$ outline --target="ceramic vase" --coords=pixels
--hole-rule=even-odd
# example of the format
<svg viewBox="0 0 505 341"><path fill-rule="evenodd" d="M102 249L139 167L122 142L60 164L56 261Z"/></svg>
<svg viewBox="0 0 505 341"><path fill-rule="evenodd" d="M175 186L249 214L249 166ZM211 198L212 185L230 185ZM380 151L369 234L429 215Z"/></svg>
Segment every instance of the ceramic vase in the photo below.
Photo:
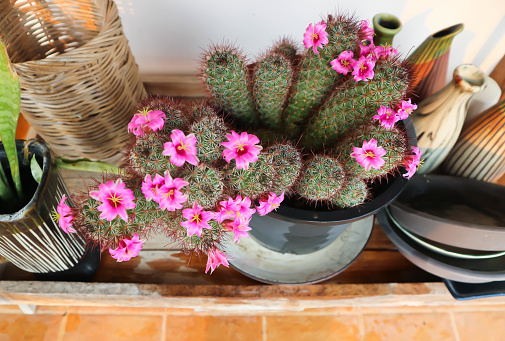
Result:
<svg viewBox="0 0 505 341"><path fill-rule="evenodd" d="M478 116L483 113L488 109L498 103L502 94L502 90L498 84L494 79L489 76L485 75L486 79L485 86L483 90L475 95L470 102L466 117L465 122L463 129L472 121Z"/></svg>
<svg viewBox="0 0 505 341"><path fill-rule="evenodd" d="M505 98L503 100L480 115L475 119L463 130L459 139L443 165L444 172L453 175L491 182L498 181L505 173Z"/></svg>
<svg viewBox="0 0 505 341"><path fill-rule="evenodd" d="M391 14L387 13L381 13L373 16L373 27L375 34L373 38L373 42L375 46L381 45L385 45L387 44L392 45L393 37L401 30L402 26L401 21L395 16Z"/></svg>
<svg viewBox="0 0 505 341"><path fill-rule="evenodd" d="M85 240L77 233L66 234L51 217L51 213L55 210L60 200L63 195L69 196L68 190L59 172L52 160L49 149L45 143L35 140L29 141L17 140L16 144L20 166L21 177L23 182L23 191L32 195L27 195L27 202L21 207L8 208L4 204L0 209L0 254L16 266L25 271L37 274L46 274L50 277L38 277L42 279L61 280L89 280L98 267L99 257L99 250L87 250ZM28 155L35 157L42 166L42 176L39 184L31 176ZM10 168L3 148L0 143L0 159L5 171Z"/></svg>
<svg viewBox="0 0 505 341"><path fill-rule="evenodd" d="M486 79L484 73L476 67L470 64L465 64L457 67L454 72L452 81L441 90L420 103L417 109L413 112L412 117L418 140L418 147L422 150L424 162L423 166L419 168L418 173L427 173L433 170L441 164L456 142L463 126L465 119L469 101L473 96L484 88Z"/></svg>
<svg viewBox="0 0 505 341"><path fill-rule="evenodd" d="M438 91L443 88L446 83L447 72L450 49L454 37L458 34L463 31L464 24L458 24L442 30L429 36L408 58L409 63L415 75L412 85L413 93L412 99L418 103L427 98Z"/></svg>

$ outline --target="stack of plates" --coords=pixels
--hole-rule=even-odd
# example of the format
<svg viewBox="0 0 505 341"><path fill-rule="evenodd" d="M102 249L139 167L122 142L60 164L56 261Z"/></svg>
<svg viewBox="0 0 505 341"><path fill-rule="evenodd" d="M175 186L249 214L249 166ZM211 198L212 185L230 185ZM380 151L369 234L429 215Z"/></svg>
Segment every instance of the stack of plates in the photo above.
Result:
<svg viewBox="0 0 505 341"><path fill-rule="evenodd" d="M505 281L505 187L489 183L469 179L437 175L415 176L396 202L378 214L379 223L385 232L405 256L416 265L428 272L448 280L466 283L483 283L497 281Z"/></svg>

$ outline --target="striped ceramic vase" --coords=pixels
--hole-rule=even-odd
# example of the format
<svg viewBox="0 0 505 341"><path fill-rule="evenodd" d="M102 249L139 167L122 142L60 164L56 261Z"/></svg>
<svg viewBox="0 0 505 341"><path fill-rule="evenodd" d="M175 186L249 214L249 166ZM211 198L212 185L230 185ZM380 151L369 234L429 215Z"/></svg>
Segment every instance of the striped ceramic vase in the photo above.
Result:
<svg viewBox="0 0 505 341"><path fill-rule="evenodd" d="M25 206L13 213L0 212L0 254L22 270L34 273L48 273L64 271L74 267L81 259L85 252L85 240L76 233L66 234L51 217L63 195L69 196L68 190L58 170L52 161L48 147L43 143L35 140L27 142L29 155L33 155L43 164L43 175L38 185L31 176L29 163L24 156L24 141L16 140L24 191L35 192L30 200ZM0 158L5 170L8 166L3 148L1 148Z"/></svg>
<svg viewBox="0 0 505 341"><path fill-rule="evenodd" d="M442 30L429 36L408 58L409 63L415 75L412 85L413 93L413 100L418 103L427 98L438 91L443 88L446 83L448 64L450 49L453 39L456 35L463 31L464 24L458 24Z"/></svg>
<svg viewBox="0 0 505 341"><path fill-rule="evenodd" d="M491 182L495 181L505 174L505 98L503 100L480 115L467 126L462 132L455 146L447 158L443 165L443 170L448 174L481 180Z"/></svg>

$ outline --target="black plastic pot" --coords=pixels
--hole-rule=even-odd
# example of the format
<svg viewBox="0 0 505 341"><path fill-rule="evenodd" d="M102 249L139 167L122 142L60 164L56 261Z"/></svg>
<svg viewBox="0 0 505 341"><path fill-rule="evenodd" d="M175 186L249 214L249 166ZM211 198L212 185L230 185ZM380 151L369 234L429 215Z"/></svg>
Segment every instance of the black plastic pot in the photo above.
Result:
<svg viewBox="0 0 505 341"><path fill-rule="evenodd" d="M86 251L86 241L77 233L67 234L51 219L51 214L55 209L63 195L69 196L68 190L61 176L51 158L50 150L44 142L35 140L29 141L17 140L16 144L25 199L14 208L4 204L0 209L0 254L18 267L28 272L47 275L38 278L49 280L59 280L86 281L91 279L97 269L99 261L99 251L91 249ZM42 167L43 173L39 185L31 176L29 161L33 155ZM10 172L9 165L3 148L0 142L0 161L5 171Z"/></svg>
<svg viewBox="0 0 505 341"><path fill-rule="evenodd" d="M283 253L287 252L297 254L304 254L316 251L328 245L337 238L348 228L351 223L365 218L377 212L394 201L406 186L409 180L399 174L391 175L374 184L372 190L373 199L361 205L344 209L329 209L324 207L314 208L308 205L302 200L292 198L284 201L276 211L262 217L255 214L250 223L252 229L249 233L256 241L269 249ZM412 121L408 118L402 122L406 132L408 140L411 146L416 146L417 139Z"/></svg>

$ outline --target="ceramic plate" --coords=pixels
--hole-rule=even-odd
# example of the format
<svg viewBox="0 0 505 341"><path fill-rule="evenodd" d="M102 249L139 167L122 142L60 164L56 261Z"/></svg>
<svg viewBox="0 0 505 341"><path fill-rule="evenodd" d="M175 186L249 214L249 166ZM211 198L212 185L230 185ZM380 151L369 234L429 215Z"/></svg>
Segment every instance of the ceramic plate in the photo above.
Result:
<svg viewBox="0 0 505 341"><path fill-rule="evenodd" d="M444 244L466 249L501 252L505 250L505 212L503 203L505 202L505 186L464 178L430 174L428 175L417 175L412 178L405 189L391 206L391 213L404 229L421 237Z"/></svg>
<svg viewBox="0 0 505 341"><path fill-rule="evenodd" d="M262 245L252 238L243 238L239 244L229 243L224 247L231 258L229 263L240 272L249 277L268 284L285 284L296 285L316 283L331 278L344 270L357 258L367 243L372 231L374 215L353 223L334 241L324 248L314 252L302 255L297 255L289 253L282 253L271 250Z"/></svg>
<svg viewBox="0 0 505 341"><path fill-rule="evenodd" d="M395 226L407 236L416 242L425 247L435 252L448 256L457 258L468 259L484 259L497 257L505 255L505 252L492 252L473 250L464 249L451 246L440 243L434 242L416 235L403 228L396 220L392 215L389 209L387 208L390 220Z"/></svg>
<svg viewBox="0 0 505 341"><path fill-rule="evenodd" d="M505 280L505 256L501 256L488 259L460 259L440 254L422 246L411 239L395 226L386 210L377 213L378 222L385 233L391 240L405 257L420 268L439 277L455 281L467 283L482 283Z"/></svg>

